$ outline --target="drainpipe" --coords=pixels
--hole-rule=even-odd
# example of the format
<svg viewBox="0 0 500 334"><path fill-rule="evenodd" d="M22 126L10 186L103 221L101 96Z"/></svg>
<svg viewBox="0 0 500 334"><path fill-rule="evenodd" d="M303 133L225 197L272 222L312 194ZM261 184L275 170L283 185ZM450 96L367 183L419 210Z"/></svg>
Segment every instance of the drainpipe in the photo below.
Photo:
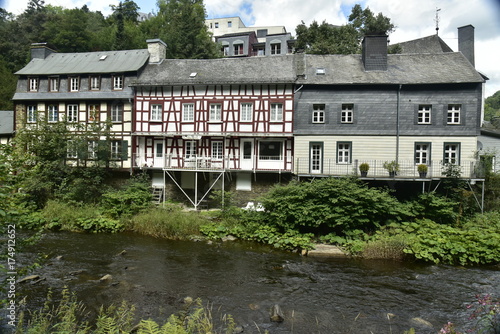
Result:
<svg viewBox="0 0 500 334"><path fill-rule="evenodd" d="M396 128L396 163L400 162L399 161L399 148L400 124L399 120L400 108L400 97L402 85L400 84L398 88L397 97L397 108L396 123L397 121Z"/></svg>

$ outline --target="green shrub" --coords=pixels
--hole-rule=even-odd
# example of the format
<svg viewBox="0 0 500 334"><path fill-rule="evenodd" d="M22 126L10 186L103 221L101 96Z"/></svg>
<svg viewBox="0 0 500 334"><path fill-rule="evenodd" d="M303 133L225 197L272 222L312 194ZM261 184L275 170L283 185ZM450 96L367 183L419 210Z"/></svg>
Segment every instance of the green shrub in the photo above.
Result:
<svg viewBox="0 0 500 334"><path fill-rule="evenodd" d="M129 217L140 212L140 211L150 207L152 204L152 196L151 189L148 183L143 180L134 179L130 179L128 183L121 189L107 191L102 195L101 204L104 213L112 218Z"/></svg>
<svg viewBox="0 0 500 334"><path fill-rule="evenodd" d="M285 186L278 185L272 188L261 200L266 210L269 223L283 230L316 231L336 232L341 233L346 230L359 229L366 231L372 230L391 221L396 221L405 217L410 213L403 211L404 207L393 197L387 191L368 187L366 184L355 179L345 178L325 178L307 182L293 182Z"/></svg>
<svg viewBox="0 0 500 334"><path fill-rule="evenodd" d="M124 229L124 225L120 221L102 217L97 217L95 218L88 218L84 219L84 218L77 219L76 224L75 222L76 227L82 229L83 231L95 233L113 233L122 231Z"/></svg>
<svg viewBox="0 0 500 334"><path fill-rule="evenodd" d="M183 211L181 207L173 204L166 204L165 208L160 206L137 214L130 218L127 224L128 229L139 233L155 237L175 239L187 239L194 235L200 235L200 226L209 222L208 218L202 216L199 212L191 211Z"/></svg>
<svg viewBox="0 0 500 334"><path fill-rule="evenodd" d="M43 209L38 213L31 214L32 219L40 224L44 223L43 229L59 229L73 231L79 230L80 228L77 223L79 221L96 219L102 216L98 207L92 204L70 204L55 200L49 200Z"/></svg>

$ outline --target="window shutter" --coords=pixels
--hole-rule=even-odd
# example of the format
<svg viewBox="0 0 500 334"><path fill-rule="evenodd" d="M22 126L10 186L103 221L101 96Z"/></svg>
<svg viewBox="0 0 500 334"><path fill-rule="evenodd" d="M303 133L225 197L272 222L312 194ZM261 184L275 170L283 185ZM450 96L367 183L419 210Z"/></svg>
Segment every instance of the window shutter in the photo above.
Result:
<svg viewBox="0 0 500 334"><path fill-rule="evenodd" d="M121 143L122 147L121 152L121 160L123 161L128 159L128 141L124 140Z"/></svg>
<svg viewBox="0 0 500 334"><path fill-rule="evenodd" d="M98 160L105 160L105 161L109 160L110 156L110 148L107 146L109 145L107 141L105 140L99 140L98 143L97 152L97 156Z"/></svg>

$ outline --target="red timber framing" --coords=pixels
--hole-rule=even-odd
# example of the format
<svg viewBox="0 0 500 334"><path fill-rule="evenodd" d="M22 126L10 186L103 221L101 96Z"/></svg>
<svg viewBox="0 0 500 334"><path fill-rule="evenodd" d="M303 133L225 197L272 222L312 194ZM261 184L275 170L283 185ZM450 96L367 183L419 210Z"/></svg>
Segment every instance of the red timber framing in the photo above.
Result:
<svg viewBox="0 0 500 334"><path fill-rule="evenodd" d="M190 186L196 188L197 173L202 172L217 175L228 172L264 172L273 173L292 172L293 168L293 84L235 84L231 85L212 85L136 87L133 137L133 168L149 168L163 170L169 177L175 172L195 172L194 179ZM195 190L195 200L190 199L194 206L198 206ZM220 177L213 177L214 181L210 188L218 181ZM186 187L177 184L182 191Z"/></svg>

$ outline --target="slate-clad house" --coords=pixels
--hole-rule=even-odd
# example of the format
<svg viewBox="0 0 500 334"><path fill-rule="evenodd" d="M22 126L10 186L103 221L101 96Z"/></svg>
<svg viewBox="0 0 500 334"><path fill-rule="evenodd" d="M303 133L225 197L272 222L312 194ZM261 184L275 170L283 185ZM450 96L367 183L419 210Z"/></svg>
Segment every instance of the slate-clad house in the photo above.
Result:
<svg viewBox="0 0 500 334"><path fill-rule="evenodd" d="M16 92L14 96L16 128L28 127L35 124L41 118L54 123L64 120L75 124L74 131L77 136L94 124L110 123L110 137L108 151L115 167L130 169L133 93L129 83L137 77L138 72L146 63L149 57L148 50L107 51L80 53L56 53L44 44L33 44L31 51L32 59L25 67L16 73L19 77ZM99 146L104 138L95 138L88 143L88 150L85 155L85 162L97 159ZM79 153L68 146L68 162L81 163Z"/></svg>
<svg viewBox="0 0 500 334"><path fill-rule="evenodd" d="M14 113L12 110L6 111L0 110L0 144L9 144L14 135Z"/></svg>
<svg viewBox="0 0 500 334"><path fill-rule="evenodd" d="M368 177L389 177L388 171L383 168L384 162L396 161L399 165L398 178L420 178L417 168L421 163L428 166L428 177L442 177L442 167L448 163L460 165L462 177L475 177L477 138L481 124L484 78L461 52L414 53L408 54L387 54L387 36L367 36L363 43L363 53L359 55L303 55L303 72L297 71L294 122L294 173L299 176L338 175L359 174L359 164L367 162L370 166Z"/></svg>
<svg viewBox="0 0 500 334"><path fill-rule="evenodd" d="M160 187L165 184L165 178L174 181L184 191L188 191L193 195L186 194L196 207L207 192L218 181L223 182L225 177L235 179L236 189L250 190L257 173L276 174L293 172L293 93L295 77L293 56L275 57L254 57L238 59L229 58L206 60L164 59L164 53L154 57L158 62L150 62L133 85L136 93L135 97L133 143L133 167L138 168L151 168L157 171L154 176L154 183Z"/></svg>

